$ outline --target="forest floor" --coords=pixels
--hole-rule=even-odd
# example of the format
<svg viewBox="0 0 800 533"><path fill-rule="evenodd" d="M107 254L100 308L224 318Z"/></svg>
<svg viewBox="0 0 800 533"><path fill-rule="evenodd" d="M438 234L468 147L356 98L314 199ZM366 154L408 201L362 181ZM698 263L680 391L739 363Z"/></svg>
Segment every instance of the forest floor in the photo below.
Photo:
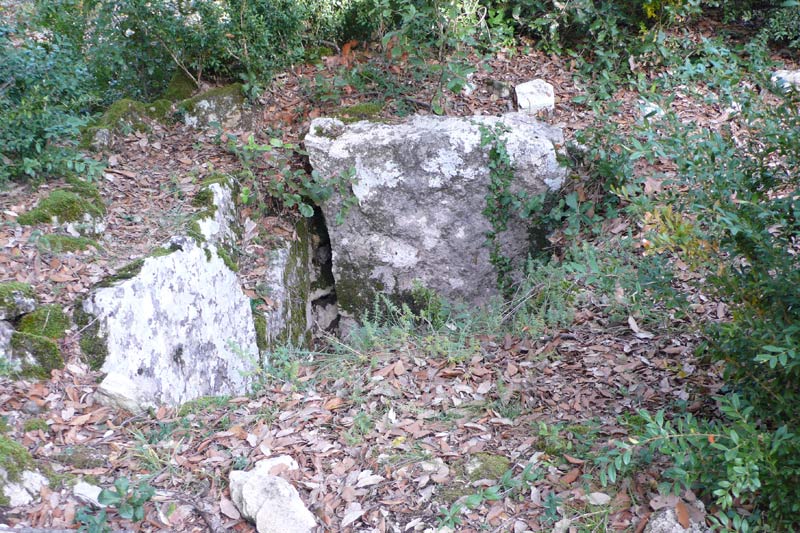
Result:
<svg viewBox="0 0 800 533"><path fill-rule="evenodd" d="M263 457L286 454L296 460L301 469L281 474L293 482L325 531L364 532L434 531L438 524L452 524L454 531L550 531L558 523L562 531L641 531L654 509L684 505L696 512L693 494L667 498L658 491L665 465L658 461L636 465L606 487L599 483L598 451L614 440L622 440L643 423L637 409L655 411L682 401L690 412L701 411L721 385L715 369L701 365L693 356L698 337L668 320L645 331L633 316L611 318L608 303L585 292L571 326L533 337L481 332L463 343L466 357L441 348L434 337L400 333L382 343L346 345L336 339L321 339L318 351L298 355L299 366L288 375L275 375L250 397L199 400L179 409L162 408L146 416L134 416L102 406L94 396L99 375L80 363L77 328L72 329L60 345L69 364L46 381L13 381L0 376L0 415L7 425L6 436L24 445L53 481L36 503L24 508L0 508L0 523L70 529L84 504L69 487L80 479L108 488L121 476L156 487L156 497L145 505L145 520L135 526L109 511L108 522L115 530L168 531L255 531L238 514L228 497L228 471L247 468ZM98 184L109 211L100 245L83 252L63 253L41 246L40 236L54 230L48 226L21 227L14 220L61 182L48 182L35 190L23 185L0 193L0 279L32 283L43 303L56 302L69 308L98 281L167 240L193 212L190 201L205 176L236 169L239 163L212 132L202 133L177 124L127 136L104 155L109 164ZM279 76L260 99L258 130L233 132L240 140L252 133L262 143L275 136L299 144L311 119L376 97L338 80L357 63L384 61L380 53L356 48L352 54L333 56L316 65L299 66ZM555 86L556 111L545 120L564 129L567 140L594 121L590 111L572 100L584 92L572 65L561 58L521 49L494 55L474 77L475 92L451 96L447 111L453 115L494 114L513 110L513 86L533 78L543 78ZM396 71L398 78L414 88L414 98L389 99L382 113L388 116L410 107L423 114L434 89ZM678 95L672 105L684 120L711 125L724 120L724 111ZM725 320L726 306L699 294L689 294L697 320ZM631 124L638 115L638 94L620 89L619 125ZM472 508L455 513L453 503L497 485L499 498L478 498ZM607 221L607 235L640 234L641 229L621 218ZM292 230L278 213L258 222L284 234ZM258 269L258 252L243 277Z"/></svg>

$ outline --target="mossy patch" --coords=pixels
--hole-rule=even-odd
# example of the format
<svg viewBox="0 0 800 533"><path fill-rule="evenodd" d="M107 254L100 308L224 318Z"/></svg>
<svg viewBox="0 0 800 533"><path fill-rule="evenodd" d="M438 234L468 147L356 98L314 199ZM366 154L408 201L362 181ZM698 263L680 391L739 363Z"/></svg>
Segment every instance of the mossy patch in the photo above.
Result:
<svg viewBox="0 0 800 533"><path fill-rule="evenodd" d="M226 266L228 268L233 272L239 272L239 266L233 254L223 246L217 246L216 250L218 257L220 257Z"/></svg>
<svg viewBox="0 0 800 533"><path fill-rule="evenodd" d="M76 324L81 329L81 337L79 343L84 361L89 365L92 370L99 370L104 363L108 355L108 348L105 336L101 332L99 321L93 316L83 310L83 301L80 300L76 302L73 318Z"/></svg>
<svg viewBox="0 0 800 533"><path fill-rule="evenodd" d="M17 331L12 334L10 345L13 358L19 362L20 368L18 372L21 376L43 379L50 378L51 370L63 368L64 362L57 344L52 340L46 337Z"/></svg>
<svg viewBox="0 0 800 533"><path fill-rule="evenodd" d="M181 69L177 69L170 80L165 92L162 94L161 98L172 102L176 102L190 98L197 89L197 86L193 80Z"/></svg>
<svg viewBox="0 0 800 533"><path fill-rule="evenodd" d="M7 472L9 482L18 482L23 471L34 466L34 462L31 455L25 447L6 437L0 436L0 467Z"/></svg>
<svg viewBox="0 0 800 533"><path fill-rule="evenodd" d="M36 207L18 217L18 222L23 225L31 225L39 223L49 223L55 218L61 223L83 221L86 214L93 218L101 218L105 213L106 209L98 190L91 184L77 180L74 180L67 188L54 190L48 196L41 200Z"/></svg>
<svg viewBox="0 0 800 533"><path fill-rule="evenodd" d="M320 62L323 58L333 56L334 52L330 47L324 46L314 46L305 48L304 52L303 57L304 62L311 64L315 64Z"/></svg>
<svg viewBox="0 0 800 533"><path fill-rule="evenodd" d="M372 120L379 116L384 107L384 103L374 102L365 102L349 106L342 107L335 111L334 115L346 124L364 120Z"/></svg>
<svg viewBox="0 0 800 533"><path fill-rule="evenodd" d="M32 287L28 284L16 282L2 282L0 285L0 320L11 318L15 318L24 313L32 311L36 301L35 294Z"/></svg>
<svg viewBox="0 0 800 533"><path fill-rule="evenodd" d="M242 84L238 83L215 88L183 101L179 105L180 110L190 114L199 111L203 111L204 106L200 103L204 101L216 106L219 112L219 105L228 102L229 104L244 104L245 100L244 90Z"/></svg>
<svg viewBox="0 0 800 533"><path fill-rule="evenodd" d="M52 459L60 464L67 465L77 469L86 469L99 468L106 465L106 459L104 455L87 446L75 445L77 446L69 446L65 448L59 453L54 455Z"/></svg>
<svg viewBox="0 0 800 533"><path fill-rule="evenodd" d="M80 251L84 251L90 248L94 248L102 251L102 247L94 240L86 237L74 237L69 235L51 234L47 234L39 237L36 242L38 246L41 250L56 254L63 253L68 253Z"/></svg>
<svg viewBox="0 0 800 533"><path fill-rule="evenodd" d="M229 404L230 396L204 396L190 401L182 405L181 405L176 416L181 417L191 414L199 413L210 409L214 409L222 407L226 407Z"/></svg>
<svg viewBox="0 0 800 533"><path fill-rule="evenodd" d="M53 304L40 307L30 313L23 316L16 327L19 332L46 337L55 340L63 338L65 332L70 326L70 322L69 317L65 314L60 306Z"/></svg>
<svg viewBox="0 0 800 533"><path fill-rule="evenodd" d="M91 147L97 132L104 129L117 132L128 133L132 131L145 132L150 131L149 121L153 120L165 123L171 114L172 106L172 100L163 98L150 103L146 103L130 99L122 99L115 102L98 118L94 120L84 128L81 139L80 147L86 149Z"/></svg>
<svg viewBox="0 0 800 533"><path fill-rule="evenodd" d="M268 348L266 333L267 323L266 318L263 312L257 309L252 312L256 338L256 342L259 352L263 354Z"/></svg>
<svg viewBox="0 0 800 533"><path fill-rule="evenodd" d="M493 480L499 480L511 466L511 461L506 457L501 455L482 452L474 455L464 468L470 482L486 479Z"/></svg>
<svg viewBox="0 0 800 533"><path fill-rule="evenodd" d="M38 418L32 418L25 421L23 425L23 429L25 432L40 431L47 433L50 429L47 423L44 419Z"/></svg>

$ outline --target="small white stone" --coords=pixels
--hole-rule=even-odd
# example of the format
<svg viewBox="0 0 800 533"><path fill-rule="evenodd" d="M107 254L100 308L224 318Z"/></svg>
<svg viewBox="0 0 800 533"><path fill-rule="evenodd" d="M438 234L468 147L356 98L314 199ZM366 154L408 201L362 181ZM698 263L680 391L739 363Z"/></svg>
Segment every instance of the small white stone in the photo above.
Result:
<svg viewBox="0 0 800 533"><path fill-rule="evenodd" d="M535 79L516 86L515 89L519 111L535 114L542 110L551 111L555 108L555 98L553 85L541 79Z"/></svg>
<svg viewBox="0 0 800 533"><path fill-rule="evenodd" d="M81 481L73 487L73 495L80 500L98 507L105 507L105 505L100 504L98 499L99 495L102 490L100 487Z"/></svg>
<svg viewBox="0 0 800 533"><path fill-rule="evenodd" d="M772 81L781 87L786 92L793 89L796 90L800 90L800 70L796 70L792 71L788 70L777 70L771 77Z"/></svg>

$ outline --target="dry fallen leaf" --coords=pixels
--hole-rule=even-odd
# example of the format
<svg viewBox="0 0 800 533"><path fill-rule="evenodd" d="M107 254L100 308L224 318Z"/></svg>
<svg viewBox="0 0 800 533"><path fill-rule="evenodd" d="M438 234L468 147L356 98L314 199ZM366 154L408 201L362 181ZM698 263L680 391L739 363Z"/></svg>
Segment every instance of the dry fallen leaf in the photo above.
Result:
<svg viewBox="0 0 800 533"><path fill-rule="evenodd" d="M685 503L679 500L675 506L675 510L678 521L684 529L688 529L691 525L689 516L689 512Z"/></svg>

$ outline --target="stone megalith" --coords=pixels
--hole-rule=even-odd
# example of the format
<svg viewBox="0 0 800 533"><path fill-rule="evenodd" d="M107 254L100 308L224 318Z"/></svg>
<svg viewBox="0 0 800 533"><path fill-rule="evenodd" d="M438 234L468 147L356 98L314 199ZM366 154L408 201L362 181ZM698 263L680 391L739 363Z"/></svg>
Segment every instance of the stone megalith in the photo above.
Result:
<svg viewBox="0 0 800 533"><path fill-rule="evenodd" d="M76 322L83 325L81 346L91 365L108 374L98 390L112 402L133 412L162 404L178 405L199 397L211 395L240 395L248 392L248 384L259 364L255 327L248 297L244 293L236 276L217 253L214 245L199 246L192 238L175 237L169 248L137 262L115 280L93 290L76 311Z"/></svg>
<svg viewBox="0 0 800 533"><path fill-rule="evenodd" d="M362 122L346 125L337 119L321 118L313 121L304 143L313 169L325 180L355 172L351 187L341 187L321 206L327 222L333 258L332 267L340 309L352 315L365 310L378 290L401 297L418 283L448 299L476 305L485 304L499 293L486 236L493 226L484 214L490 182L488 149L481 147L481 124L490 128L502 122L508 129L503 136L515 171L513 190L536 195L560 188L567 171L558 164L557 153L564 140L561 130L538 121L526 114L511 113L498 117L451 117L417 116L397 124ZM503 254L519 266L530 251L530 223L513 214L499 240Z"/></svg>

